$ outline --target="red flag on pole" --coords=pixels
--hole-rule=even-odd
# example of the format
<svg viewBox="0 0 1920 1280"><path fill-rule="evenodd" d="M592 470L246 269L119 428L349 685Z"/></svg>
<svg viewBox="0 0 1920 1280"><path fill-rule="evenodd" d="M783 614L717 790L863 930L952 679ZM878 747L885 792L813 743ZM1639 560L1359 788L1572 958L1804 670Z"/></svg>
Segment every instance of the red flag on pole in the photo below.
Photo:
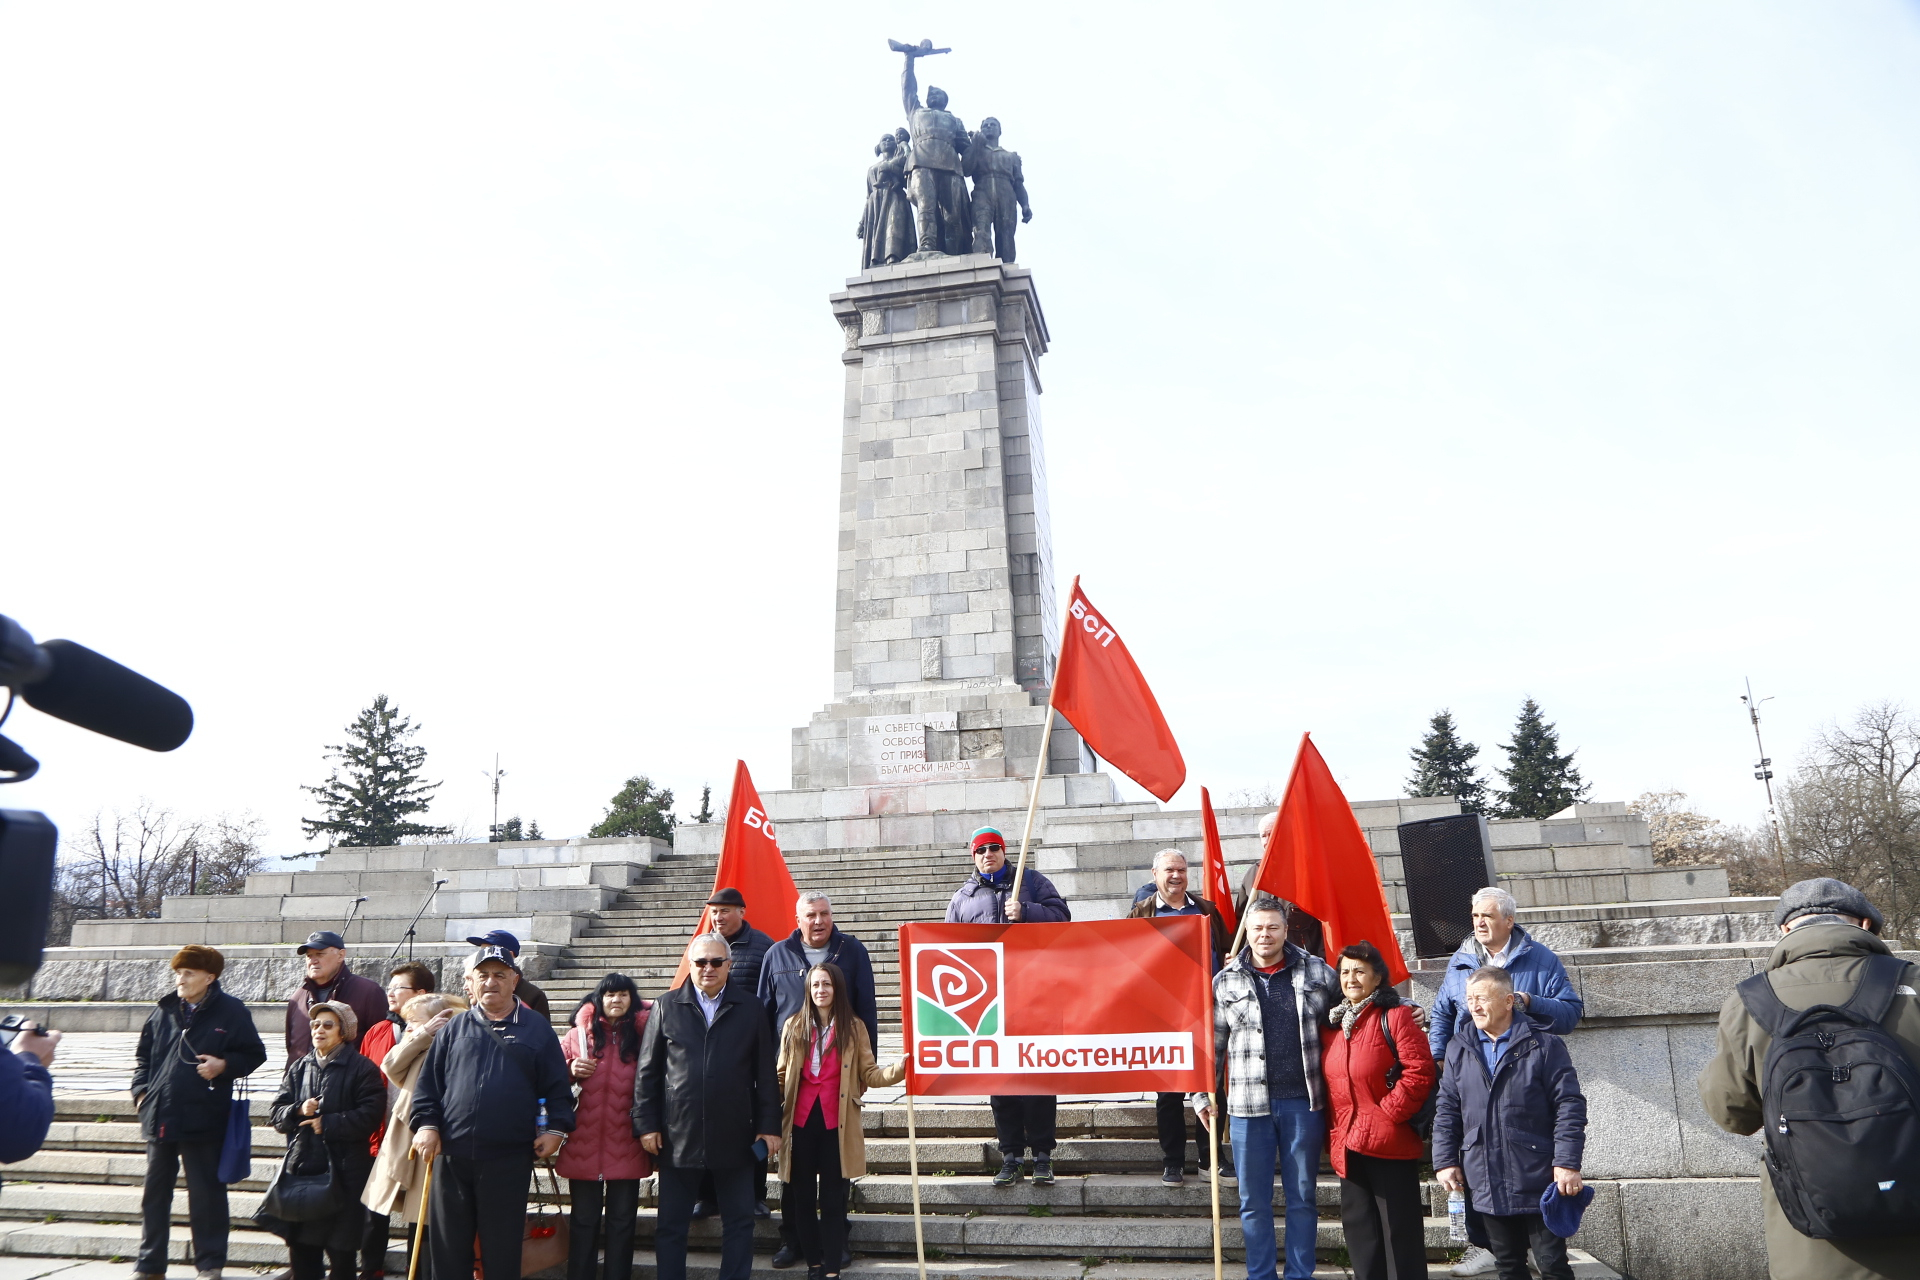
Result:
<svg viewBox="0 0 1920 1280"><path fill-rule="evenodd" d="M737 888L745 900L750 924L756 912L761 920L773 920L784 930L787 919L792 914L798 894L779 847L771 820L767 816L744 761L738 761L727 813L723 845L713 884L714 891L727 887ZM684 980L691 966L683 954L671 986L676 987ZM711 930L711 908L704 908L695 935Z"/></svg>
<svg viewBox="0 0 1920 1280"><path fill-rule="evenodd" d="M1207 788L1201 788L1201 806L1205 847L1203 885L1203 894L1220 913L1228 937L1232 938L1236 932L1238 920L1230 882L1226 870L1222 845L1215 816Z"/></svg>
<svg viewBox="0 0 1920 1280"><path fill-rule="evenodd" d="M1111 623L1093 608L1075 578L1050 706L1068 720L1095 753L1118 768L1164 802L1171 799L1185 781L1186 771L1182 755L1145 679Z"/></svg>
<svg viewBox="0 0 1920 1280"><path fill-rule="evenodd" d="M1376 861L1348 802L1310 738L1304 733L1291 777L1256 880L1257 889L1297 904L1324 924L1327 956L1356 941L1371 941L1386 958L1390 984L1406 981L1408 974L1391 919Z"/></svg>

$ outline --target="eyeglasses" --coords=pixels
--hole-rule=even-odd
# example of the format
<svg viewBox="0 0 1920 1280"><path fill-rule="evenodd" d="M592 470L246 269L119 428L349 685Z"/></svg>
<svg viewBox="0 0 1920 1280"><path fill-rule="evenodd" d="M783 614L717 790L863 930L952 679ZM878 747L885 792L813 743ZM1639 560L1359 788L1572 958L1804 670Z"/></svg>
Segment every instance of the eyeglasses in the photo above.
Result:
<svg viewBox="0 0 1920 1280"><path fill-rule="evenodd" d="M392 984L385 989L390 993L395 994L405 992L416 992L418 989L409 985L397 984Z"/></svg>
<svg viewBox="0 0 1920 1280"><path fill-rule="evenodd" d="M730 957L716 958L704 957L691 960L693 966L701 968L712 967L716 968L724 966L730 963Z"/></svg>
<svg viewBox="0 0 1920 1280"><path fill-rule="evenodd" d="M1004 853L1004 846L995 844L981 845L975 851L976 853L987 852L993 852Z"/></svg>

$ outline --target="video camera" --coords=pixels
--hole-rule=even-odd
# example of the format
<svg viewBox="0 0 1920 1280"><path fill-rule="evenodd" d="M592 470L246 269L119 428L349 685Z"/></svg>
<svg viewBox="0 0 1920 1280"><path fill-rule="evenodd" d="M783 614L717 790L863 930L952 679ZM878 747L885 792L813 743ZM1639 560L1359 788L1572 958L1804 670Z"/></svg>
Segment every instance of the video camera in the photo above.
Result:
<svg viewBox="0 0 1920 1280"><path fill-rule="evenodd" d="M0 684L8 691L0 722L4 725L17 698L40 711L97 733L154 751L173 751L191 735L193 714L187 701L151 680L77 643L55 639L41 646L14 620L0 615ZM0 809L0 884L8 890L0 896L0 986L25 983L40 968L49 924L58 839L57 829L44 813ZM0 736L0 784L24 781L36 774L40 763L10 739Z"/></svg>

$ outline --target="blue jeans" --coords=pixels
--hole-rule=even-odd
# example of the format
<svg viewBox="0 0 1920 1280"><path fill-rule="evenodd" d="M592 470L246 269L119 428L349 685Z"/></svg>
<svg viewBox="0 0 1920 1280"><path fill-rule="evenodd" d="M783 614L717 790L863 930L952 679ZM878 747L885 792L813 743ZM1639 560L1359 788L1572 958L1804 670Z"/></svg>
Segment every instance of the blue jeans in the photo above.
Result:
<svg viewBox="0 0 1920 1280"><path fill-rule="evenodd" d="M1314 1190L1326 1131L1323 1113L1311 1109L1306 1099L1273 1100L1269 1117L1230 1117L1233 1150L1239 1176L1240 1211L1248 1280L1273 1280L1279 1273L1273 1218L1274 1177L1277 1172L1283 1184L1286 1213L1285 1236L1287 1258L1284 1280L1312 1280L1318 1219Z"/></svg>

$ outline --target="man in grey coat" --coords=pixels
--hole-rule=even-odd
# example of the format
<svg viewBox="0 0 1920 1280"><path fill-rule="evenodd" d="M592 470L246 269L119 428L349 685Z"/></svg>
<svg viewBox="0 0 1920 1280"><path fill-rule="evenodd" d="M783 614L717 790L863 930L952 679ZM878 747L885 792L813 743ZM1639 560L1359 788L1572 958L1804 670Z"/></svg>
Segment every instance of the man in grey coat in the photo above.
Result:
<svg viewBox="0 0 1920 1280"><path fill-rule="evenodd" d="M1013 901L1015 868L1007 863L1004 835L995 828L982 827L969 840L975 870L951 898L945 922L989 924L1065 922L1071 919L1069 907L1050 880L1036 870L1026 870L1020 878L1018 899ZM1055 1181L1050 1158L1055 1141L1056 1095L994 1095L989 1097L1004 1165L992 1182L997 1187L1011 1187L1022 1177L1021 1158L1024 1152L1032 1151L1031 1177L1036 1185L1051 1185Z"/></svg>

